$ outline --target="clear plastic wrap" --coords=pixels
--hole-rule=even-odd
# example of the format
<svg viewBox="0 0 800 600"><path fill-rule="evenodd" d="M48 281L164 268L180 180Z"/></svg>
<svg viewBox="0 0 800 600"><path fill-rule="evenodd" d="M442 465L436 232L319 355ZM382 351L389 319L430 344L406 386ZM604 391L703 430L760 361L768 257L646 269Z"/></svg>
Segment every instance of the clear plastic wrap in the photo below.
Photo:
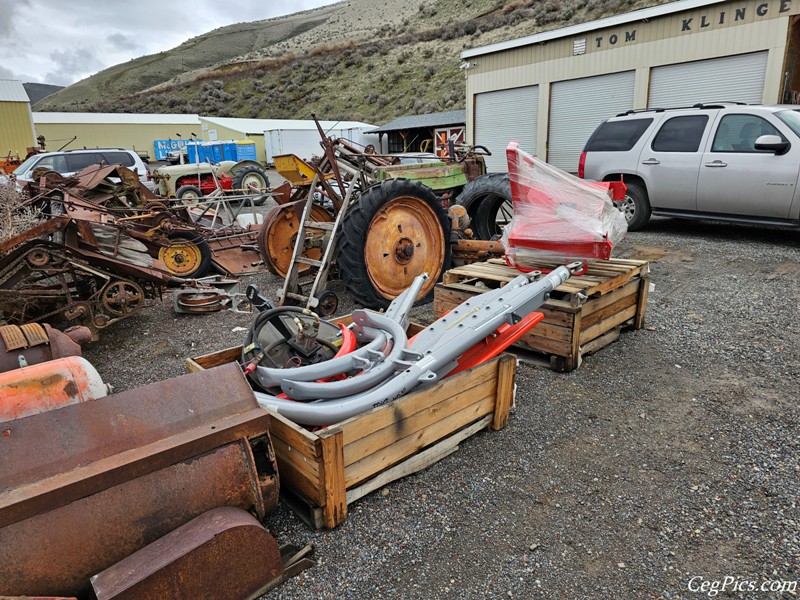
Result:
<svg viewBox="0 0 800 600"><path fill-rule="evenodd" d="M575 177L534 157L519 149L517 142L512 142L507 149L507 155L514 215L510 223L504 230L502 238L508 264L524 271L543 262L565 263L577 259L609 259L613 249L627 234L627 224L624 216L611 201L624 198L625 188L622 182L603 183L586 181Z"/></svg>

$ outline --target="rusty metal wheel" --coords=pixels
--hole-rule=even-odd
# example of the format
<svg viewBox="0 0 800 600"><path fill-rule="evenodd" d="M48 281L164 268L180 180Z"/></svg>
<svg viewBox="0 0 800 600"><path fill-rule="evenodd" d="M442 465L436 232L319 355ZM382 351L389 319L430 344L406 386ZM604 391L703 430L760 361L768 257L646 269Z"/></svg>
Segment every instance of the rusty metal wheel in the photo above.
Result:
<svg viewBox="0 0 800 600"><path fill-rule="evenodd" d="M170 244L158 249L158 260L163 263L170 274L185 278L200 277L209 269L212 259L211 250L208 244L199 234L177 230L169 235Z"/></svg>
<svg viewBox="0 0 800 600"><path fill-rule="evenodd" d="M143 290L138 284L128 281L113 281L106 286L102 291L101 296L101 301L102 305L106 311L115 317L124 317L129 316L141 309L144 303L145 296Z"/></svg>
<svg viewBox="0 0 800 600"><path fill-rule="evenodd" d="M337 256L340 273L348 289L362 305L373 308L384 308L410 285L416 276L426 272L429 276L418 297L417 305L432 300L435 283L449 266L451 255L449 240L450 224L446 212L432 190L419 183L403 179L392 179L367 189L359 199L358 204L350 208L344 218Z"/></svg>
<svg viewBox="0 0 800 600"><path fill-rule="evenodd" d="M285 277L291 265L291 260L295 242L297 238L299 223L298 213L302 211L304 200L274 207L267 215L257 237L257 242L261 256L267 268L274 274ZM306 259L321 260L324 251L323 238L326 231L318 230L309 230L306 235L307 247L303 254ZM320 206L312 205L311 220L318 222L333 222L333 216ZM298 272L302 274L312 267L308 265L301 265Z"/></svg>

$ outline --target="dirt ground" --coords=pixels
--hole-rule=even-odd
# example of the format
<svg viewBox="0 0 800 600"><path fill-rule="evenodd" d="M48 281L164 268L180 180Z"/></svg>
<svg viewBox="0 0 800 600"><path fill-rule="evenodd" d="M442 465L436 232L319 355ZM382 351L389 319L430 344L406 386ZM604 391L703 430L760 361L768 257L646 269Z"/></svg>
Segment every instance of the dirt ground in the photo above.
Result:
<svg viewBox="0 0 800 600"><path fill-rule="evenodd" d="M579 370L566 374L522 362L518 367L516 405L506 430L481 433L463 442L459 451L423 472L390 485L350 505L348 521L333 531L313 533L283 505L265 523L281 542L316 543L318 564L271 594L283 598L531 598L676 598L713 597L708 591L731 576L723 597L794 598L798 592L743 591L751 583L800 580L800 540L797 503L800 492L800 411L796 397L800 373L800 234L796 231L654 219L644 231L629 234L616 255L650 260L652 283L646 326L586 358ZM85 353L109 383L124 389L185 373L184 358L239 344L250 317L229 313L204 316L174 316L168 300L148 306L141 316L112 326ZM272 297L278 282L265 274L250 278ZM433 320L430 306L416 309L415 320ZM341 313L355 308L335 281L342 300Z"/></svg>

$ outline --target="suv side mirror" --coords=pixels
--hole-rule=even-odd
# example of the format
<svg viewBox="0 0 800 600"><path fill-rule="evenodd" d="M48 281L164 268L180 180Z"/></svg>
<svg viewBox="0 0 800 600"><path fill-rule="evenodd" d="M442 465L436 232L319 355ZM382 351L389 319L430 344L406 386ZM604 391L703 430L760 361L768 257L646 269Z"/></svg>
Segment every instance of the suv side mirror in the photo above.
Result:
<svg viewBox="0 0 800 600"><path fill-rule="evenodd" d="M777 155L783 155L790 149L790 143L781 139L781 137L777 135L762 135L757 138L754 144L754 148L757 150L763 150L770 151Z"/></svg>

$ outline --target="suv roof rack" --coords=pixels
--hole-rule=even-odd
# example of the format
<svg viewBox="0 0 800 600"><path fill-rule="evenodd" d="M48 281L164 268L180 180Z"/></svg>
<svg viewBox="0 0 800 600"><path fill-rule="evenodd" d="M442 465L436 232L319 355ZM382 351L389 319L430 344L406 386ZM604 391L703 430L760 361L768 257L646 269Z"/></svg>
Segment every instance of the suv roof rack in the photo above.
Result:
<svg viewBox="0 0 800 600"><path fill-rule="evenodd" d="M77 148L62 150L60 151L65 153L76 152L85 152L103 150L119 150L123 151L127 150L126 148L116 147L98 147L96 148Z"/></svg>
<svg viewBox="0 0 800 600"><path fill-rule="evenodd" d="M668 107L660 108L656 107L639 109L632 109L616 115L618 117L647 112L664 112L670 110L706 109L716 109L725 108L732 105L735 106L743 106L748 104L744 102L732 101L719 101L711 103L697 103L690 106Z"/></svg>

